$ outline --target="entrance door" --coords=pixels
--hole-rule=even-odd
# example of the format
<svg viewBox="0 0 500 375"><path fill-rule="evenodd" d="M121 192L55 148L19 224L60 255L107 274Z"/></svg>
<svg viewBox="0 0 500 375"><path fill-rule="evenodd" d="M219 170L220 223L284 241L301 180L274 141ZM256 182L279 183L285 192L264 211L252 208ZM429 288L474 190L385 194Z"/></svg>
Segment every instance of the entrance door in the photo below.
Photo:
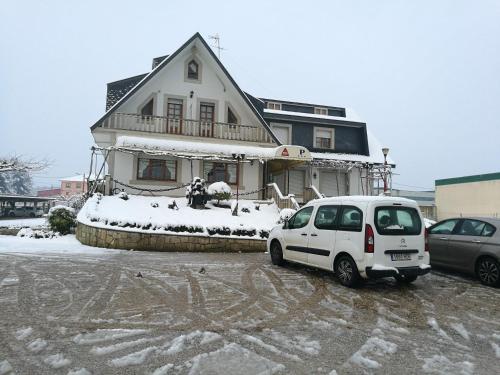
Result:
<svg viewBox="0 0 500 375"><path fill-rule="evenodd" d="M200 103L200 128L199 132L200 136L205 137L213 137L213 129L215 117L215 108L214 104L208 103Z"/></svg>
<svg viewBox="0 0 500 375"><path fill-rule="evenodd" d="M182 130L182 113L183 101L178 99L168 99L167 108L167 127L166 132L169 134L180 134Z"/></svg>
<svg viewBox="0 0 500 375"><path fill-rule="evenodd" d="M321 171L319 175L320 179L319 184L319 191L327 197L338 196L342 196L347 195L346 182L346 173L342 172L332 171Z"/></svg>
<svg viewBox="0 0 500 375"><path fill-rule="evenodd" d="M288 193L290 194L294 194L300 200L304 199L303 198L304 191L305 187L305 171L303 170L290 170L289 173L289 189Z"/></svg>

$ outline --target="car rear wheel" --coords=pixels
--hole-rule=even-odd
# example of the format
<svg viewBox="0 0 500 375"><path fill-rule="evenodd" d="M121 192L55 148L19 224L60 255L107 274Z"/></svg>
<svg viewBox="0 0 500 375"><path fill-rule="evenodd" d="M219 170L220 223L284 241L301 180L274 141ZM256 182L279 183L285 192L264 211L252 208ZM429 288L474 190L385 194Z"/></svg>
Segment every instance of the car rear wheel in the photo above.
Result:
<svg viewBox="0 0 500 375"><path fill-rule="evenodd" d="M482 284L489 286L498 286L500 283L500 266L498 262L494 259L489 257L485 257L480 259L478 263L476 272L478 277Z"/></svg>
<svg viewBox="0 0 500 375"><path fill-rule="evenodd" d="M417 279L417 275L403 275L399 274L395 276L394 276L397 281L401 283L408 283L408 284L413 282Z"/></svg>
<svg viewBox="0 0 500 375"><path fill-rule="evenodd" d="M353 287L357 286L360 282L361 278L358 271L357 266L353 259L349 256L346 255L342 256L336 261L334 269L336 275L342 285L349 287Z"/></svg>
<svg viewBox="0 0 500 375"><path fill-rule="evenodd" d="M271 259L273 264L275 265L282 266L285 262L283 258L283 254L282 249L280 243L276 240L271 243L270 249Z"/></svg>

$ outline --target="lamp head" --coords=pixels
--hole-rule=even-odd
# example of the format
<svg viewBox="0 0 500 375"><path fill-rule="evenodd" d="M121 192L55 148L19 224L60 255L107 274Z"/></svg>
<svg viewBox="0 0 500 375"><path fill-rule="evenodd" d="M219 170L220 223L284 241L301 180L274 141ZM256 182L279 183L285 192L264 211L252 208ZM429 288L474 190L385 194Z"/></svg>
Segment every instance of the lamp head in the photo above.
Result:
<svg viewBox="0 0 500 375"><path fill-rule="evenodd" d="M386 156L388 155L389 149L390 148L385 147L383 148L382 149L383 155Z"/></svg>

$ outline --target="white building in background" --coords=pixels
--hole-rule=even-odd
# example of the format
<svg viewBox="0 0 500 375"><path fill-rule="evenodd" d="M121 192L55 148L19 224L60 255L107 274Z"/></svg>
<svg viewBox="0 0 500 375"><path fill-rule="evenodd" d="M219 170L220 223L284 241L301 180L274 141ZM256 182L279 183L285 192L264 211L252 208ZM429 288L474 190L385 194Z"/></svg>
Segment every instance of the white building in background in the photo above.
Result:
<svg viewBox="0 0 500 375"><path fill-rule="evenodd" d="M108 191L118 188L136 194L148 189L164 189L188 183L196 176L204 177L209 183L223 180L242 193L262 190L248 195L249 198L264 198L264 187L274 181L283 195L294 194L299 202L311 199L317 190L328 196L363 194L373 194L371 172L385 163L381 146L360 119L350 109L255 97L241 90L200 34L196 33L172 54L153 59L153 69L148 73L107 84L107 112L90 128L96 143L107 160L111 182ZM172 196L184 196L184 188L162 193ZM245 154L242 163L235 161L235 156Z"/></svg>

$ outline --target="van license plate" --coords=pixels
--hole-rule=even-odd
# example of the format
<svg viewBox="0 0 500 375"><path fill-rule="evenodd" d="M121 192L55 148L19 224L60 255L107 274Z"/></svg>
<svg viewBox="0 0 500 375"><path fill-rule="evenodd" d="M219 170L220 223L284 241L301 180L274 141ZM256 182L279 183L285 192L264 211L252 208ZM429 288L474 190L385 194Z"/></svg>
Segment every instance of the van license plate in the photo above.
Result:
<svg viewBox="0 0 500 375"><path fill-rule="evenodd" d="M394 261L404 261L411 260L411 256L410 254L402 253L392 253L391 256L391 260Z"/></svg>

